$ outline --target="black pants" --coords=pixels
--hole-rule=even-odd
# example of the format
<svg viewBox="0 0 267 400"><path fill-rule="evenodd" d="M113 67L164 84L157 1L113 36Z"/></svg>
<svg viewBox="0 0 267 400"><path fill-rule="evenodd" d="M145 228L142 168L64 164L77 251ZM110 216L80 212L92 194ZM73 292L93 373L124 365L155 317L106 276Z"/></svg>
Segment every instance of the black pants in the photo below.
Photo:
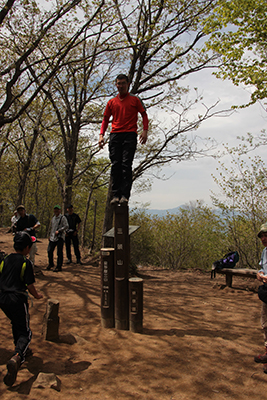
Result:
<svg viewBox="0 0 267 400"><path fill-rule="evenodd" d="M64 242L62 238L58 238L58 240L54 242L53 241L49 241L48 250L49 267L54 267L54 265L53 254L56 247L57 247L57 268L60 269L62 268L63 260L63 248Z"/></svg>
<svg viewBox="0 0 267 400"><path fill-rule="evenodd" d="M112 164L111 169L112 187L112 191L113 197L119 197L124 196L129 200L132 183L132 165L137 144L137 134L134 132L121 132L119 133L111 133L110 138L109 147L109 151L110 159Z"/></svg>
<svg viewBox="0 0 267 400"><path fill-rule="evenodd" d="M68 260L70 260L72 259L71 252L71 241L72 241L74 249L74 252L78 263L80 261L81 255L80 257L79 244L78 235L76 234L75 236L73 232L70 233L66 234L65 241L66 248L66 252Z"/></svg>
<svg viewBox="0 0 267 400"><path fill-rule="evenodd" d="M25 358L26 351L31 341L32 335L29 324L29 320L28 303L24 303L20 303L6 304L0 304L0 307L8 318L10 319L12 325L12 329L15 347L15 352L14 354L18 353L21 358L22 362L24 362Z"/></svg>

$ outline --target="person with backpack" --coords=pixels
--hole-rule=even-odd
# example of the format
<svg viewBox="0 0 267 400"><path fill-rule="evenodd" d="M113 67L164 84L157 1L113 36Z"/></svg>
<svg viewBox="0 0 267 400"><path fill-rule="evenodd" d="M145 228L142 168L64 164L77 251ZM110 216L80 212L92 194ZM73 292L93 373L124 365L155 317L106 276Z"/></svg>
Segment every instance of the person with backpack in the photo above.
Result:
<svg viewBox="0 0 267 400"><path fill-rule="evenodd" d="M53 269L54 272L62 271L63 257L63 249L65 238L65 233L69 226L67 220L65 216L61 214L61 207L58 205L54 205L54 215L51 221L51 226L49 242L47 252L48 250L48 256L49 264L46 269L49 270ZM57 247L57 265L55 269L54 266L53 254L56 247Z"/></svg>
<svg viewBox="0 0 267 400"><path fill-rule="evenodd" d="M264 340L265 352L254 357L254 361L258 363L263 363L263 369L264 373L267 373L267 222L261 226L258 236L261 240L264 247L261 258L260 264L261 268L257 274L257 279L264 284L258 288L258 293L259 297L262 302L261 315L261 324L264 336Z"/></svg>
<svg viewBox="0 0 267 400"><path fill-rule="evenodd" d="M26 258L31 248L33 243L36 239L30 236L27 232L22 231L15 234L14 239L14 248L16 252L6 256L0 265L0 307L5 314L11 321L15 348L14 354L11 359L7 362L7 373L4 377L4 383L8 386L12 386L16 380L18 370L25 360L27 353L31 353L29 346L32 336L29 324L29 315L28 292L37 299L43 299L42 294L38 293L34 285L35 280L32 262Z"/></svg>

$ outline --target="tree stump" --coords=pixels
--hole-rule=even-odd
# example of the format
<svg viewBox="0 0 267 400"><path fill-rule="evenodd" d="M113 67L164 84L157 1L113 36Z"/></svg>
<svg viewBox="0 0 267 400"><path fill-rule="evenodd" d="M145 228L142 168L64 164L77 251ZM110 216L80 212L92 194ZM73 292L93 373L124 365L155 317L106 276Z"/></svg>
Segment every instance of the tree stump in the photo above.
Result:
<svg viewBox="0 0 267 400"><path fill-rule="evenodd" d="M43 333L45 340L52 341L58 341L59 339L59 318L58 314L59 308L59 301L57 300L52 299L48 299L46 312L44 316L43 329Z"/></svg>

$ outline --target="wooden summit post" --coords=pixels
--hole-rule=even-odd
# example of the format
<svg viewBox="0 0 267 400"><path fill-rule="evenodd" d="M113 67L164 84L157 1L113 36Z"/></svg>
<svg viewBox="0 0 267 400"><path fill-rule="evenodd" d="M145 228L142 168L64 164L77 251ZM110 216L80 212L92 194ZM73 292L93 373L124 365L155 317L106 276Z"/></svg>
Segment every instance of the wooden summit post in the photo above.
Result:
<svg viewBox="0 0 267 400"><path fill-rule="evenodd" d="M128 205L119 205L115 207L114 239L115 255L114 260L115 258L115 328L122 330L129 330L129 297L128 282L130 254L129 229L129 212Z"/></svg>
<svg viewBox="0 0 267 400"><path fill-rule="evenodd" d="M142 333L143 329L143 279L137 277L129 278L129 308L130 318L129 316L130 321L129 326L130 324L130 331L137 333Z"/></svg>
<svg viewBox="0 0 267 400"><path fill-rule="evenodd" d="M115 328L114 313L114 248L102 248L101 251L101 325L105 328Z"/></svg>

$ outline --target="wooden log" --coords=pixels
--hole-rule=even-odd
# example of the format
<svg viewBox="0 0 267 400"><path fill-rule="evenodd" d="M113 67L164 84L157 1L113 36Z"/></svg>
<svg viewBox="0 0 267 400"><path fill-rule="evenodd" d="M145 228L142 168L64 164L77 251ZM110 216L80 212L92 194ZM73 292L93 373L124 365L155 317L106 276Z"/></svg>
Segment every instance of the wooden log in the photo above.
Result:
<svg viewBox="0 0 267 400"><path fill-rule="evenodd" d="M115 328L114 309L114 248L102 248L101 251L101 325L105 328Z"/></svg>
<svg viewBox="0 0 267 400"><path fill-rule="evenodd" d="M59 301L57 300L52 299L48 299L47 304L46 312L44 316L43 329L43 333L45 340L52 341L58 341L59 339L59 318L58 314L59 308Z"/></svg>
<svg viewBox="0 0 267 400"><path fill-rule="evenodd" d="M232 269L224 268L226 269L216 270L216 273L222 274L226 276L226 286L231 287L232 287L232 284L233 276L240 276L242 277L255 279L257 275L258 270L248 269Z"/></svg>

